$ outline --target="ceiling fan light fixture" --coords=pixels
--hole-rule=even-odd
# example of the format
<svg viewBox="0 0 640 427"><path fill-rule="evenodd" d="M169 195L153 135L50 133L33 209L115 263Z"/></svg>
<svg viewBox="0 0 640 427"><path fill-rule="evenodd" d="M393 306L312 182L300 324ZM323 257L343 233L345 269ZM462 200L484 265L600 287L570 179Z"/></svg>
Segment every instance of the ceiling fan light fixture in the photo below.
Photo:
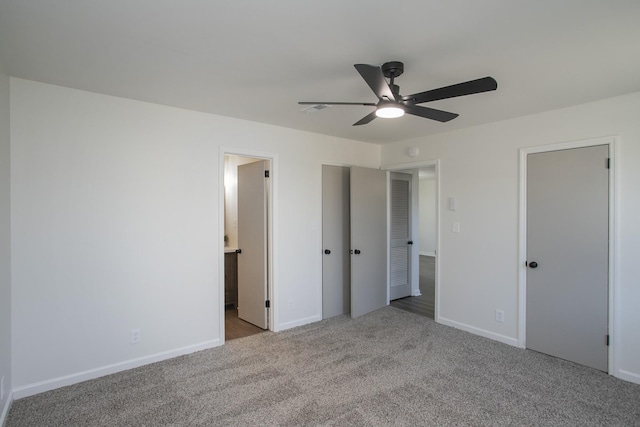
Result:
<svg viewBox="0 0 640 427"><path fill-rule="evenodd" d="M402 117L405 113L404 109L396 105L380 105L376 110L376 116L382 118L395 118Z"/></svg>

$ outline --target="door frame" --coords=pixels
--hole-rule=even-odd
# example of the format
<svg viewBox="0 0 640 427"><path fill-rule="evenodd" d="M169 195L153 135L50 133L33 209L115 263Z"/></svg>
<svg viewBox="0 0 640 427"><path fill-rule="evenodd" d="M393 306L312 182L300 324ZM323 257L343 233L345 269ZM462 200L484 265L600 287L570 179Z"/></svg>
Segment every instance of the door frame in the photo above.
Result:
<svg viewBox="0 0 640 427"><path fill-rule="evenodd" d="M412 183L413 192L411 197L418 196L415 184L419 179L417 170L422 167L431 166L435 166L435 213L436 217L435 238L435 290L434 319L437 323L441 323L439 317L440 295L440 265L442 257L440 247L440 233L441 227L440 220L441 216L440 211L440 158L422 161L401 163L385 165L380 168L391 172L398 171L412 171L413 178ZM412 219L414 225L412 232L413 241L418 243L412 252L412 272L411 270L412 280L419 281L419 227L415 226L417 222L413 221L417 216L419 203L414 203L412 198ZM388 273L390 270L390 253L387 258L388 267ZM390 280L388 276L387 283L388 294L389 294ZM388 234L390 231L390 217L388 220ZM390 205L391 201L389 199L388 204L388 212L390 212ZM413 294L414 287L412 282L412 296L419 296ZM390 177L388 186L390 186Z"/></svg>
<svg viewBox="0 0 640 427"><path fill-rule="evenodd" d="M275 270L276 263L275 259L277 252L277 242L275 238L278 221L277 213L278 199L277 189L278 171L278 162L277 155L273 153L228 147L219 147L219 184L218 189L219 235L220 239L219 246L218 268L219 272L218 288L219 308L220 312L219 321L219 335L221 345L226 342L225 332L224 263L224 242L225 212L224 191L225 155L229 155L254 158L268 161L270 174L268 182L267 227L267 266L268 272L267 277L268 283L267 288L270 304L268 311L268 331L278 331L279 319L277 312L274 308L278 305L278 300L276 281L279 273Z"/></svg>
<svg viewBox="0 0 640 427"><path fill-rule="evenodd" d="M609 265L608 278L608 329L609 337L608 360L608 374L616 374L618 365L615 355L618 344L616 338L617 311L616 292L616 279L618 268L616 261L617 226L618 222L616 215L616 184L617 171L616 150L617 136L609 136L597 138L521 148L519 151L519 218L518 279L518 346L526 349L526 284L527 232L527 156L531 154L589 147L599 145L607 145L609 149L610 166L609 179L609 198L608 202L609 218L609 228L608 261Z"/></svg>

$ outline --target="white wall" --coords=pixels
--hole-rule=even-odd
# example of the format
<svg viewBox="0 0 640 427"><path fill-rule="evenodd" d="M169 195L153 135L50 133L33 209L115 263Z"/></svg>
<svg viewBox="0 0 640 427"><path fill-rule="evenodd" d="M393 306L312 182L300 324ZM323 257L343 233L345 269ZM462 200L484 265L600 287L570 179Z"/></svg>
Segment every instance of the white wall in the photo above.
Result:
<svg viewBox="0 0 640 427"><path fill-rule="evenodd" d="M609 135L618 135L617 157L614 161L617 175L617 255L614 311L616 331L614 346L616 357L614 375L640 383L640 286L638 281L637 262L640 257L640 129L640 92L597 102L385 146L382 150L382 165L406 163L429 159L441 159L440 206L450 197L457 197L457 212L441 209L440 298L440 321L514 344L518 341L518 275L520 266L518 260L518 148L579 140ZM405 153L409 146L420 147L420 158L408 158ZM496 308L505 310L505 323L498 323L493 319ZM452 221L460 221L461 231L458 235L451 232Z"/></svg>
<svg viewBox="0 0 640 427"><path fill-rule="evenodd" d="M274 217L274 271L276 330L321 319L321 163L379 166L380 150L378 146L38 83L11 78L11 185L13 280L13 378L16 398L172 355L218 345L222 304L219 300L223 241L219 202L222 192L220 146L270 153L277 159L274 193L278 193ZM136 345L129 344L131 328L142 329L142 341ZM277 302L295 300L294 309Z"/></svg>
<svg viewBox="0 0 640 427"><path fill-rule="evenodd" d="M424 255L434 255L436 247L436 183L435 179L419 179L419 205L420 239L420 253Z"/></svg>
<svg viewBox="0 0 640 427"><path fill-rule="evenodd" d="M11 276L11 262L10 255L11 251L10 220L10 108L10 78L0 72L0 378L4 377L4 395L0 399L0 425L2 425L9 402L9 392L12 386L11 367Z"/></svg>

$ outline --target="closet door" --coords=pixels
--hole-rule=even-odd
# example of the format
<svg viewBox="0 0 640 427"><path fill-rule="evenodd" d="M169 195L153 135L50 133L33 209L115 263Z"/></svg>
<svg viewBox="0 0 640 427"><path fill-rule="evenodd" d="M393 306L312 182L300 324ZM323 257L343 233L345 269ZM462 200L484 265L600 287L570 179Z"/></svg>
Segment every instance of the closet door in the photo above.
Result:
<svg viewBox="0 0 640 427"><path fill-rule="evenodd" d="M411 263L412 247L413 243L411 239L412 234L411 227L411 182L412 176L405 173L391 173L391 210L390 233L390 300L406 297L411 295Z"/></svg>
<svg viewBox="0 0 640 427"><path fill-rule="evenodd" d="M387 272L387 172L382 170L357 167L351 167L350 176L351 247L351 317L357 317L388 305Z"/></svg>
<svg viewBox="0 0 640 427"><path fill-rule="evenodd" d="M323 286L322 313L324 319L350 313L350 254L349 199L349 168L345 167L324 165L322 172L322 217L323 271L322 282Z"/></svg>

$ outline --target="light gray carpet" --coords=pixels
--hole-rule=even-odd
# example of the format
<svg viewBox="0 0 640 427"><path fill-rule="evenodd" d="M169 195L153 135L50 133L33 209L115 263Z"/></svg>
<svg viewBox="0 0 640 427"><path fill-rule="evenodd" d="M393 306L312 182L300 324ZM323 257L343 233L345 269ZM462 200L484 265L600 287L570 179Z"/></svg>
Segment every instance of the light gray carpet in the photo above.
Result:
<svg viewBox="0 0 640 427"><path fill-rule="evenodd" d="M9 414L7 426L103 426L282 425L286 426L323 425L349 426L406 425L515 425L640 426L640 386L616 379L604 373L530 351L514 348L435 323L430 319L389 307L354 320L343 316L275 334L269 332L232 341L223 346L15 401Z"/></svg>

